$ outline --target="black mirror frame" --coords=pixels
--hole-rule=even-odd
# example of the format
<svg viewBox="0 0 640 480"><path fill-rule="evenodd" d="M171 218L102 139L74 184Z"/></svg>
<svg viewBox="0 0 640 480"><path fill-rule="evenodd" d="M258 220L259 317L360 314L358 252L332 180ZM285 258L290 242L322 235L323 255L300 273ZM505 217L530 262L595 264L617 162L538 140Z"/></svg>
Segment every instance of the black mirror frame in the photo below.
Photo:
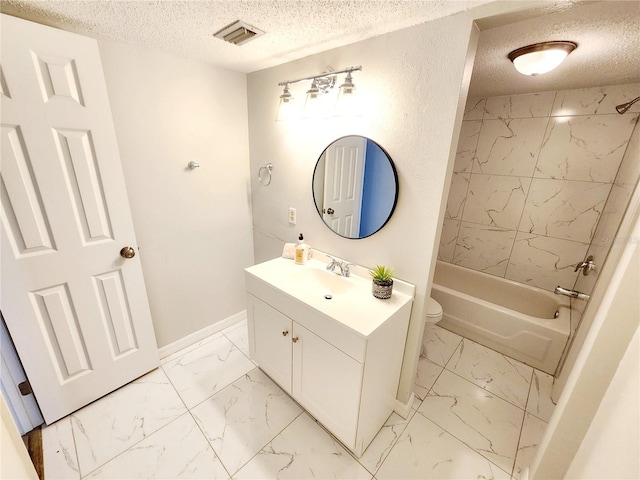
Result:
<svg viewBox="0 0 640 480"><path fill-rule="evenodd" d="M375 141L367 137L360 135L345 135L334 140L328 145L324 149L319 156L315 166L312 178L312 194L315 207L318 214L323 224L335 234L343 238L354 240L358 240L370 237L381 230L390 220L394 212L397 205L399 194L399 183L397 171L394 163L388 152L380 145ZM336 232L325 222L317 202L316 193L313 187L315 177L318 167L320 161L323 157L327 149L336 142L344 138L351 137L355 137L353 136L363 138L377 146L385 155L390 164L396 186L394 199L392 207L386 219L376 230L365 236L349 237L342 235Z"/></svg>

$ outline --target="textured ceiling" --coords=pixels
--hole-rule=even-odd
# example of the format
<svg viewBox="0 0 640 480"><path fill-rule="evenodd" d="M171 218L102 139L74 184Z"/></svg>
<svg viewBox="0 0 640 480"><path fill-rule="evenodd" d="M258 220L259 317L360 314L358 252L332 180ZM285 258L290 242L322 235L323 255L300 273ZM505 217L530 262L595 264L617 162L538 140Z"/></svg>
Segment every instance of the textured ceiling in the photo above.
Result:
<svg viewBox="0 0 640 480"><path fill-rule="evenodd" d="M469 9L489 1L485 0L115 0L0 0L2 12L89 36L150 47L200 60L222 67L246 73L277 65L323 51ZM616 1L555 0L544 3L536 10L480 21L482 30L470 90L470 96L489 96L625 83L640 82L640 0ZM529 44L551 39L576 41L579 46L557 70L537 77L527 77L516 72L506 55L512 50ZM266 34L242 46L228 44L211 36L219 29L238 19L264 30Z"/></svg>
<svg viewBox="0 0 640 480"><path fill-rule="evenodd" d="M483 31L480 37L469 95L473 97L502 95L640 82L640 1L609 1L578 4L569 9L528 19ZM525 76L517 72L507 57L509 52L519 47L549 40L569 40L577 43L578 47L556 70L536 77Z"/></svg>
<svg viewBox="0 0 640 480"><path fill-rule="evenodd" d="M276 65L316 53L462 11L484 3L489 0L205 0L165 0L157 1L135 0L1 0L2 12L85 35L147 46L197 59L230 69L246 73ZM242 46L235 46L213 38L212 34L236 20L241 20L266 32L266 34Z"/></svg>

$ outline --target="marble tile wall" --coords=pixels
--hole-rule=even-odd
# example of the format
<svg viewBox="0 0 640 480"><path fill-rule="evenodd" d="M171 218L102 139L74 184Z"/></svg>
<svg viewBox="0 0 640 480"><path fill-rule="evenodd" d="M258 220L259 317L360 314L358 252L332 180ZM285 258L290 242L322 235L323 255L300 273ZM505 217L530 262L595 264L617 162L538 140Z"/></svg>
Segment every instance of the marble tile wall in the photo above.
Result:
<svg viewBox="0 0 640 480"><path fill-rule="evenodd" d="M591 295L603 263L608 258L609 252L614 244L629 241L617 234L618 228L634 191L638 187L640 180L640 122L635 127L614 182L595 231L588 253L593 256L596 264L595 274L583 275L578 275L574 289ZM571 324L572 334L576 330L583 314L587 302L579 301L572 301Z"/></svg>
<svg viewBox="0 0 640 480"><path fill-rule="evenodd" d="M640 83L592 88L521 95L469 99L467 104L458 146L438 256L441 260L552 291L558 284L572 289L576 281L575 265L585 258L610 195L621 196L616 188L621 169L630 167L622 162L626 152L638 146L630 140L640 113L640 102L624 115L618 115L614 106L640 96ZM615 214L606 223L616 223Z"/></svg>

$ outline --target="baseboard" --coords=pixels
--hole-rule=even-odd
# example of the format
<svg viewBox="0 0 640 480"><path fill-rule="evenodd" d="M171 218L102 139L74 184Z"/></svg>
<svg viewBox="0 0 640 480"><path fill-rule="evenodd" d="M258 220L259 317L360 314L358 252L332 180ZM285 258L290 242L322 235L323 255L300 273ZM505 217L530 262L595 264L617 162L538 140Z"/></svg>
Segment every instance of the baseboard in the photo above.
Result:
<svg viewBox="0 0 640 480"><path fill-rule="evenodd" d="M186 336L176 341L162 347L158 348L159 356L161 359L204 339L233 325L246 319L247 318L246 309L222 320Z"/></svg>
<svg viewBox="0 0 640 480"><path fill-rule="evenodd" d="M400 400L396 399L395 403L394 412L401 416L402 418L407 419L411 411L411 408L414 402L415 395L412 391L408 400L407 404L402 403Z"/></svg>

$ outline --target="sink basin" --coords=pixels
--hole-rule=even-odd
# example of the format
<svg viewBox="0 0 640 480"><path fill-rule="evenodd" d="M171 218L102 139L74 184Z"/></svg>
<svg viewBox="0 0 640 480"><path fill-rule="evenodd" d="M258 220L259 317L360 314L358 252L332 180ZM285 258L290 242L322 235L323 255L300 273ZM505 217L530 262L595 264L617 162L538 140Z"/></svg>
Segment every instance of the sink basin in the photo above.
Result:
<svg viewBox="0 0 640 480"><path fill-rule="evenodd" d="M268 299L271 306L291 318L317 318L317 314L323 318L322 322L336 322L353 330L363 336L367 336L399 311L410 308L415 292L415 286L394 278L394 290L391 299L381 300L374 297L371 292L371 280L366 269L359 266L351 267L351 277L344 277L326 270L327 262L323 253L314 251L314 257L304 265L296 265L291 259L277 258L247 268L245 278L248 293L260 299ZM327 294L332 299L326 299Z"/></svg>
<svg viewBox="0 0 640 480"><path fill-rule="evenodd" d="M355 283L347 278L340 276L335 273L315 268L303 268L292 276L294 281L301 287L307 289L314 290L323 295L328 293L338 295L345 294L356 287Z"/></svg>

